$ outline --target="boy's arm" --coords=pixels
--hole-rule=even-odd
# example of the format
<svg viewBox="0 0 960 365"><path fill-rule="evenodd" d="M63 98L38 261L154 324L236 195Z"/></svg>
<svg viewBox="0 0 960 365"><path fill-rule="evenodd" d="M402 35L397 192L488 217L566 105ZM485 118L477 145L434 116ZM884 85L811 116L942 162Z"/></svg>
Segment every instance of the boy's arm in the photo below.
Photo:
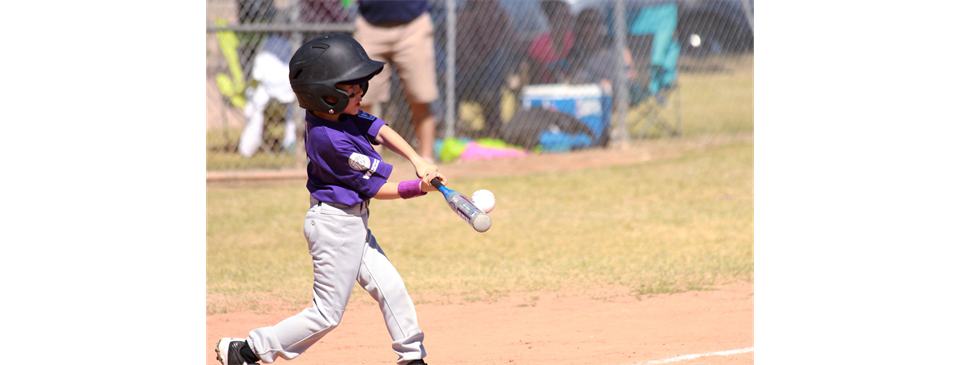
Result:
<svg viewBox="0 0 960 365"><path fill-rule="evenodd" d="M400 183L390 182L386 182L381 187L377 193L373 197L374 199L383 200L389 200L401 198L400 189ZM441 179L443 181L447 181L443 175L436 172L432 172L427 174L426 173L426 178L420 180L419 187L421 192L438 191L429 181L436 177Z"/></svg>
<svg viewBox="0 0 960 365"><path fill-rule="evenodd" d="M437 167L433 164L426 160L415 151L400 135L387 125L385 125L379 129L375 140L380 144L392 151L409 160L415 168L418 177L424 177L429 173L438 171ZM428 182L426 185L431 186Z"/></svg>
<svg viewBox="0 0 960 365"><path fill-rule="evenodd" d="M387 182L382 185L380 189L373 197L374 199L383 200L391 200L400 198L398 188L399 184L394 182Z"/></svg>

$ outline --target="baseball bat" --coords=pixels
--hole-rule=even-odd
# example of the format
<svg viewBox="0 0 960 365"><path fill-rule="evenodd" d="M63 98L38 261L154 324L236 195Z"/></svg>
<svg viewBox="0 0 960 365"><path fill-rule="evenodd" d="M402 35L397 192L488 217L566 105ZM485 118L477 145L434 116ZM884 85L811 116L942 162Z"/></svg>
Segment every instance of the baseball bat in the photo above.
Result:
<svg viewBox="0 0 960 365"><path fill-rule="evenodd" d="M434 178L429 182L441 192L452 210L456 213L472 227L479 232L484 232L490 229L492 222L491 218L485 213L474 205L471 200L466 197L462 194L443 185L438 178Z"/></svg>

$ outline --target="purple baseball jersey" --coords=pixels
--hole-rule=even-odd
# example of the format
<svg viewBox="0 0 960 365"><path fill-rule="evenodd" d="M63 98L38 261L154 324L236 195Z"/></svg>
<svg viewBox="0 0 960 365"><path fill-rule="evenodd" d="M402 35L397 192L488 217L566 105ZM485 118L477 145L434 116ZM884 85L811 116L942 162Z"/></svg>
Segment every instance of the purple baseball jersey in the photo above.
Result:
<svg viewBox="0 0 960 365"><path fill-rule="evenodd" d="M306 130L305 150L309 160L307 168L308 176L307 187L313 197L322 202L354 205L372 198L386 182L392 171L393 166L384 162L371 144L376 144L374 139L382 127L386 125L385 121L360 110L357 115L348 115L341 121L328 121L307 112L305 120Z"/></svg>

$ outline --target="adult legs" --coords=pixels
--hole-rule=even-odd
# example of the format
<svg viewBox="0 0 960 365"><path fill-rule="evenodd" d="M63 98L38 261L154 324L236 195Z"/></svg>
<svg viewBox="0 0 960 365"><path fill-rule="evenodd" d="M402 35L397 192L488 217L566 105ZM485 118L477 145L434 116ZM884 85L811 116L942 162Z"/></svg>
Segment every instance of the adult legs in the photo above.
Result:
<svg viewBox="0 0 960 365"><path fill-rule="evenodd" d="M410 106L412 113L412 122L414 126L415 135L419 142L418 151L422 157L433 160L434 152L433 146L436 136L436 119L430 109L430 103L411 103Z"/></svg>

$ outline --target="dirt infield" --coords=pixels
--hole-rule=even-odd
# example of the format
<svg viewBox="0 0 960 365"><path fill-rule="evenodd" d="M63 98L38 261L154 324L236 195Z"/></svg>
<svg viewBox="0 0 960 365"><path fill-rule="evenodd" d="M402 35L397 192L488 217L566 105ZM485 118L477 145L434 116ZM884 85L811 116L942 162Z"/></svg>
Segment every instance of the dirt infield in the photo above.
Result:
<svg viewBox="0 0 960 365"><path fill-rule="evenodd" d="M417 310L421 327L426 335L424 344L428 354L425 360L431 364L640 364L684 356L750 348L754 345L754 287L751 282L721 287L717 290L646 296L639 299L626 295L601 298L582 293L546 292L511 296L497 301L454 304L417 304ZM376 304L370 297L362 296L351 303L339 327L295 360L276 362L294 364L393 364L396 357L390 348L390 339ZM290 310L271 313L242 312L207 316L208 365L216 364L214 348L218 337L229 336L244 337L253 328L272 325L295 313ZM668 362L672 364L753 364L753 351L743 353L707 356Z"/></svg>

